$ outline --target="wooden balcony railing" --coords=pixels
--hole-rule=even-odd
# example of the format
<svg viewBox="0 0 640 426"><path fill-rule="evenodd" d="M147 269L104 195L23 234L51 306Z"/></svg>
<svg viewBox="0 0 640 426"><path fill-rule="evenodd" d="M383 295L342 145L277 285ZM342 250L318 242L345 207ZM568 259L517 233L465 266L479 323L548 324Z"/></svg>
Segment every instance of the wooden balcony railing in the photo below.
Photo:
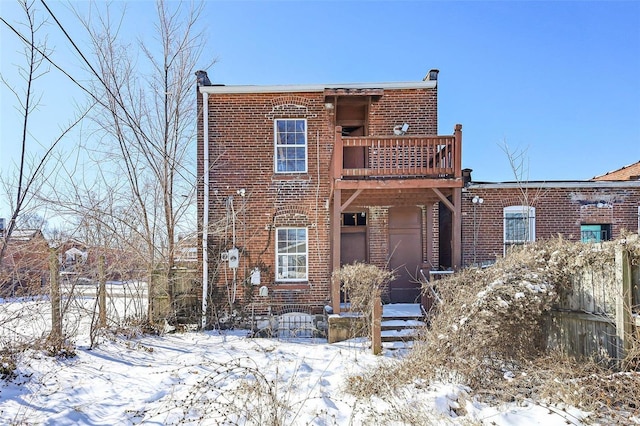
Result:
<svg viewBox="0 0 640 426"><path fill-rule="evenodd" d="M458 178L462 177L461 166L461 125L456 125L454 135L448 136L379 136L357 137L343 137L341 126L336 127L332 166L332 175L334 179L400 178L431 178L435 179Z"/></svg>

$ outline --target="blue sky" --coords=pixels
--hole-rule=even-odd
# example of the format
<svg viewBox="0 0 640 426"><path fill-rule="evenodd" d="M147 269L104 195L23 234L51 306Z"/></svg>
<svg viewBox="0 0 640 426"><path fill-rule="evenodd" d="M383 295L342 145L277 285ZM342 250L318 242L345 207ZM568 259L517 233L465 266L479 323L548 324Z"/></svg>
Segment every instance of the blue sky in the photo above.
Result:
<svg viewBox="0 0 640 426"><path fill-rule="evenodd" d="M501 146L505 143L514 151L526 149L529 180L583 180L640 160L640 2L604 1L517 2L371 1L257 1L206 1L202 24L209 34L205 58L217 58L217 63L207 71L213 83L236 84L273 84L420 81L430 68L439 68L439 134L451 134L456 123L463 123L463 167L472 168L475 181L506 181L515 179ZM82 94L54 69L41 82L43 97L33 134L46 146L46 139L74 115L74 102L81 102ZM0 168L4 174L15 157L19 136L13 100L4 87L0 93ZM125 28L132 36L148 37L152 30L153 2L142 0L127 3L130 14ZM0 29L0 73L14 79L18 41L3 25ZM57 59L80 78L86 78L55 26L45 28ZM50 1L49 5L86 50L75 20L63 3ZM0 0L0 16L14 23L18 16L14 2ZM73 150L71 140L63 149ZM83 8L86 1L72 4ZM0 208L0 217L8 213Z"/></svg>

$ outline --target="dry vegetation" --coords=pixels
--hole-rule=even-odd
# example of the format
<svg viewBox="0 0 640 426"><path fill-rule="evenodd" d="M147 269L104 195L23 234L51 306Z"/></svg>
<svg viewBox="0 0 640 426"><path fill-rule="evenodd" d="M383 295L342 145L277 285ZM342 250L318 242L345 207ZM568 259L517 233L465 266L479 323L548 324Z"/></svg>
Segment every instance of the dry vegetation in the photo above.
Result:
<svg viewBox="0 0 640 426"><path fill-rule="evenodd" d="M370 335L372 315L374 307L374 303L378 300L376 296L379 296L387 291L388 284L394 279L394 275L392 271L370 264L359 262L342 266L340 270L335 273L338 279L341 281L343 290L347 296L350 306L350 311L362 314L361 330L353 330L354 336L365 336Z"/></svg>
<svg viewBox="0 0 640 426"><path fill-rule="evenodd" d="M489 268L464 270L445 280L438 281L438 290L443 301L431 321L429 329L401 364L385 365L364 376L352 377L348 385L349 392L364 398L375 396L383 398L392 397L406 385L414 385L417 380L436 381L453 379L472 388L472 397L485 402L525 401L545 405L569 404L594 413L590 418L610 424L627 424L632 416L640 417L640 403L636 392L640 387L639 342L637 334L625 360L621 364L601 359L576 360L557 350L549 351L542 330L548 312L561 295L571 292L571 275L581 272L587 264L600 269L613 259L615 246L622 245L631 253L632 262L640 262L640 243L637 238L622 238L611 243L592 245L573 243L558 239L532 244L515 251Z"/></svg>

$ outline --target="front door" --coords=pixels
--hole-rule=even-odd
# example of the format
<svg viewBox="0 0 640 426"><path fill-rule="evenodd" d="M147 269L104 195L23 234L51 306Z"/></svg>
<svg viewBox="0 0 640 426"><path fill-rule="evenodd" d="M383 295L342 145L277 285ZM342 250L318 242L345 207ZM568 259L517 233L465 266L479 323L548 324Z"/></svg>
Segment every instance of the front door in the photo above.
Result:
<svg viewBox="0 0 640 426"><path fill-rule="evenodd" d="M392 303L419 303L421 286L417 278L422 262L422 213L420 207L395 207L389 209L389 266L395 273L396 279L389 284L389 291L388 300Z"/></svg>

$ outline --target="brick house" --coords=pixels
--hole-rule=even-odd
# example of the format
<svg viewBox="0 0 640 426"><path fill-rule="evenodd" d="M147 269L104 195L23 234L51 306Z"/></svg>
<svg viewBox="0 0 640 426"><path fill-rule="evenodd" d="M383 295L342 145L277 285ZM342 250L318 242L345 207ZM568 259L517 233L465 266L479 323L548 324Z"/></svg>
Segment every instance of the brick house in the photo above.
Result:
<svg viewBox="0 0 640 426"><path fill-rule="evenodd" d="M493 262L498 257L502 257L511 246L562 235L566 239L571 241L594 242L618 238L623 231L640 232L640 180L637 175L640 162L586 181L523 182L483 183L470 181L464 188L462 198L462 236L463 266Z"/></svg>
<svg viewBox="0 0 640 426"><path fill-rule="evenodd" d="M385 298L389 302L415 302L419 296L419 287L414 278L420 268L456 267L461 265L461 196L463 185L461 166L461 125L456 125L451 135L437 137L437 70L431 70L421 82L393 83L262 86L231 86L211 84L205 72L198 72L198 130L197 173L198 177L199 259L203 259L204 286L213 301L239 305L253 301L257 309L273 303L309 305L316 312L329 304L337 314L342 298L340 284L332 280L332 273L344 264L359 260L396 269L397 276ZM442 209L449 219L441 224Z"/></svg>
<svg viewBox="0 0 640 426"><path fill-rule="evenodd" d="M36 229L15 229L7 241L7 247L5 255L0 266L0 298L6 297L39 295L48 293L47 286L50 272L49 267L49 244L40 230Z"/></svg>

